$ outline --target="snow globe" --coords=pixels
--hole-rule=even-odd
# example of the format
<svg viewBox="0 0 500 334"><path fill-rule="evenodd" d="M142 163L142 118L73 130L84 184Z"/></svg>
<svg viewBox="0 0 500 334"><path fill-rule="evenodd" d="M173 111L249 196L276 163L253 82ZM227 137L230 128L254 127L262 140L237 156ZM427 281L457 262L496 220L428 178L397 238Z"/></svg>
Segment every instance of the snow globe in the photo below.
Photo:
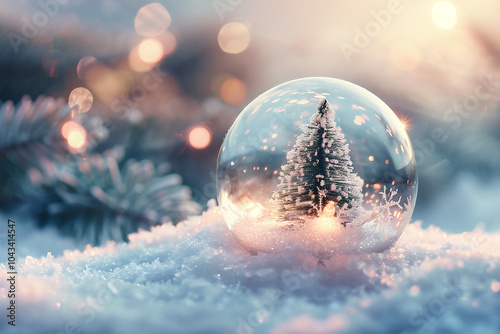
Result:
<svg viewBox="0 0 500 334"><path fill-rule="evenodd" d="M217 177L218 201L226 224L239 241L248 249L255 252L265 252L289 249L313 253L324 257L339 253L378 252L389 248L399 237L410 220L416 199L417 183L415 156L404 125L384 102L364 88L343 80L321 77L310 77L286 82L267 91L251 102L235 120L222 144L218 158Z"/></svg>

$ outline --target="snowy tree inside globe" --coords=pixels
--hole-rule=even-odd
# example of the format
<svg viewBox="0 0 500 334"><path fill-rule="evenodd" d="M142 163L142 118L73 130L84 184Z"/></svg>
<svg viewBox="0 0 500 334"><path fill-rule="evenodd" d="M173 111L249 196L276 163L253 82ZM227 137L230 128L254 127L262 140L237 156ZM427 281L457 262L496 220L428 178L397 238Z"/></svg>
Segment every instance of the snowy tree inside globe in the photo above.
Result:
<svg viewBox="0 0 500 334"><path fill-rule="evenodd" d="M290 81L274 87L253 100L238 116L224 140L219 154L217 173L218 201L227 225L242 244L252 251L278 251L286 248L327 256L337 253L349 253L383 251L392 245L399 237L410 220L416 199L417 179L414 153L404 125L384 102L362 87L339 79L313 77Z"/></svg>

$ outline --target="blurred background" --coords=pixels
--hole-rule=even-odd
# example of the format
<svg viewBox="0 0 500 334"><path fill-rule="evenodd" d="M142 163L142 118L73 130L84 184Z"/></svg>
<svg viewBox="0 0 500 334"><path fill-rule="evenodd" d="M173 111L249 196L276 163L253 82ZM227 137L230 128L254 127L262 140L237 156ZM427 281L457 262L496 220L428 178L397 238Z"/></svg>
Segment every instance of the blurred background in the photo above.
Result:
<svg viewBox="0 0 500 334"><path fill-rule="evenodd" d="M62 98L81 123L95 116L102 120L108 134L92 148L97 152L120 146L129 158L150 160L156 165L166 162L191 190L192 200L205 209L207 200L216 197L215 178L216 160L224 135L245 105L266 90L288 80L310 76L326 76L344 79L365 87L385 101L405 124L415 150L419 174L419 192L413 220L422 220L424 226L435 225L447 231L457 233L471 230L480 222L487 231L500 231L499 205L500 201L500 41L495 35L500 29L500 2L383 0L369 1L256 1L242 0L164 1L152 3L141 1L122 1L42 0L0 2L0 100L18 103L27 95L34 100L40 95ZM67 145L75 150L85 144L90 136L67 136Z"/></svg>

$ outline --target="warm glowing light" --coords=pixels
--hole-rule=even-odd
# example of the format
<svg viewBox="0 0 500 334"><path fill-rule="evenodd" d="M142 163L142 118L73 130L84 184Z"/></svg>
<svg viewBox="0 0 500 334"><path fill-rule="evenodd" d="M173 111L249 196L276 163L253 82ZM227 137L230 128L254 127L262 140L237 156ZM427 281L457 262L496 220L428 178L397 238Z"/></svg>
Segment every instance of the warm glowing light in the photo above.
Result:
<svg viewBox="0 0 500 334"><path fill-rule="evenodd" d="M264 214L264 208L260 203L256 202L255 202L247 195L242 195L238 200L242 208L251 216L255 218L261 218Z"/></svg>
<svg viewBox="0 0 500 334"><path fill-rule="evenodd" d="M369 156L369 161L374 161L374 157L373 156Z"/></svg>
<svg viewBox="0 0 500 334"><path fill-rule="evenodd" d="M153 64L158 62L163 56L163 49L162 45L158 40L151 38L143 40L139 45L138 50L139 56L141 60L147 63Z"/></svg>
<svg viewBox="0 0 500 334"><path fill-rule="evenodd" d="M140 58L138 50L138 46L136 46L130 51L129 56L128 62L131 69L137 72L146 72L152 69L153 65L154 64L147 63L145 62Z"/></svg>
<svg viewBox="0 0 500 334"><path fill-rule="evenodd" d="M151 3L141 8L138 12L135 18L134 24L136 32L142 36L151 37L156 36L162 33L167 29L171 22L171 17L167 10L161 4L157 3Z"/></svg>
<svg viewBox="0 0 500 334"><path fill-rule="evenodd" d="M447 1L440 1L435 3L432 9L432 16L433 20L438 27L445 29L449 29L453 27L456 23L457 15L455 7L451 3Z"/></svg>
<svg viewBox="0 0 500 334"><path fill-rule="evenodd" d="M74 121L68 121L64 123L61 128L61 133L63 137L63 138L67 139L70 133L75 130L81 130L85 131L83 127L81 125Z"/></svg>
<svg viewBox="0 0 500 334"><path fill-rule="evenodd" d="M496 281L495 281L491 284L491 288L494 293L495 291L495 293L500 291L500 282Z"/></svg>
<svg viewBox="0 0 500 334"><path fill-rule="evenodd" d="M374 185L373 183L373 188L376 190L380 190L381 188L381 184L379 183L375 183Z"/></svg>
<svg viewBox="0 0 500 334"><path fill-rule="evenodd" d="M333 202L329 202L324 208L321 214L316 220L315 227L322 231L331 232L340 229L341 224L337 220L335 216L336 210L336 204Z"/></svg>
<svg viewBox="0 0 500 334"><path fill-rule="evenodd" d="M246 99L248 93L246 84L242 81L236 78L229 78L221 85L219 93L222 100L226 103L232 105L239 105L243 103Z"/></svg>
<svg viewBox="0 0 500 334"><path fill-rule="evenodd" d="M405 130L408 130L411 126L410 121L411 120L407 117L403 118L400 118L400 122L401 122Z"/></svg>
<svg viewBox="0 0 500 334"><path fill-rule="evenodd" d="M212 135L209 129L204 126L197 126L192 129L189 133L188 137L189 143L192 147L196 149L201 149L199 150L206 148L210 144L212 137Z"/></svg>
<svg viewBox="0 0 500 334"><path fill-rule="evenodd" d="M224 52L233 54L237 54L242 52L248 47L251 38L249 29L243 24L238 22L232 22L224 25L220 30L218 36L218 41L219 45Z"/></svg>
<svg viewBox="0 0 500 334"><path fill-rule="evenodd" d="M86 143L86 133L84 129L80 128L81 129L75 129L71 130L68 134L67 141L69 146L74 149L79 149L83 147Z"/></svg>
<svg viewBox="0 0 500 334"><path fill-rule="evenodd" d="M421 58L421 54L419 49L413 42L401 42L394 45L391 50L391 59L395 67L403 71L412 71L420 64Z"/></svg>
<svg viewBox="0 0 500 334"><path fill-rule="evenodd" d="M155 39L147 39L142 42L131 50L129 54L129 59L128 59L131 69L137 72L145 72L151 70L154 65L164 57L171 55L177 49L177 39L172 33L167 31Z"/></svg>
<svg viewBox="0 0 500 334"><path fill-rule="evenodd" d="M255 203L255 205L251 208L248 211L249 215L256 218L261 218L263 215L263 207L259 203Z"/></svg>
<svg viewBox="0 0 500 334"><path fill-rule="evenodd" d="M93 97L90 91L82 87L78 87L73 90L70 94L68 99L68 103L72 111L76 113L83 113L88 111L91 107L93 103Z"/></svg>
<svg viewBox="0 0 500 334"><path fill-rule="evenodd" d="M85 128L76 122L72 121L66 121L61 128L61 132L62 136L66 139L69 146L74 149L79 149L83 147L86 143L86 139L87 137Z"/></svg>
<svg viewBox="0 0 500 334"><path fill-rule="evenodd" d="M322 215L324 217L334 217L335 215L336 210L336 206L334 202L330 202L324 207Z"/></svg>

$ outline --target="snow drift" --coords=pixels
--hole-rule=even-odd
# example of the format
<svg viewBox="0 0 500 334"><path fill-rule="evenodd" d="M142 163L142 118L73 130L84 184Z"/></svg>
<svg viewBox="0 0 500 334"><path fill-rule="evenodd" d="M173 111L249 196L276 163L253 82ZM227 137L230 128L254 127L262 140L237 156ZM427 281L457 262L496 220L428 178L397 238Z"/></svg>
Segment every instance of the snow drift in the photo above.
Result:
<svg viewBox="0 0 500 334"><path fill-rule="evenodd" d="M65 251L63 256L55 258L51 255L37 259L28 256L19 262L16 302L18 306L17 327L8 326L5 318L0 325L1 333L274 333L496 333L500 330L500 250L500 234L487 234L479 227L472 231L460 234L448 234L433 226L423 230L418 222L409 225L395 246L381 253L345 255L319 260L310 254L299 254L292 252L250 254L233 236L221 218L219 208L215 207L176 226L168 224L130 235L130 244L110 242L102 247L88 247L83 251ZM7 282L0 281L0 296L7 303ZM2 263L0 269L4 275L7 267Z"/></svg>

